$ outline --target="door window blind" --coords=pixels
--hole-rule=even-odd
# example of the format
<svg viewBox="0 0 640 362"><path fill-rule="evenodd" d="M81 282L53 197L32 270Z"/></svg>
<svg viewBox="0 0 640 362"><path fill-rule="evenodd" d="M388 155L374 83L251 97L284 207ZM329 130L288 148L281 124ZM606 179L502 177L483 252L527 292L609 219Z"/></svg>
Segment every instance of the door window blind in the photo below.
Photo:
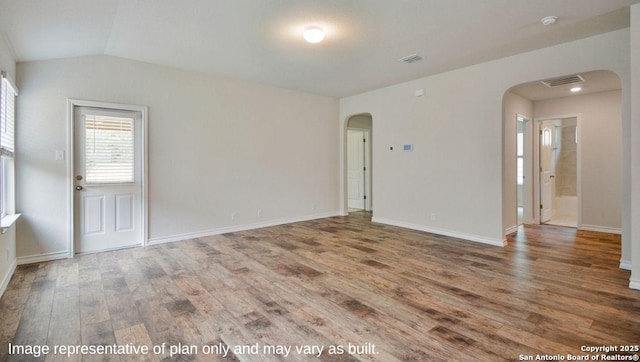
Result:
<svg viewBox="0 0 640 362"><path fill-rule="evenodd" d="M127 183L134 182L134 136L133 119L127 118L108 117L92 115L85 115L85 180L87 184L118 183Z"/></svg>
<svg viewBox="0 0 640 362"><path fill-rule="evenodd" d="M16 91L4 74L2 74L0 94L0 151L3 156L8 156L13 157L14 153L14 139L15 117L15 105Z"/></svg>

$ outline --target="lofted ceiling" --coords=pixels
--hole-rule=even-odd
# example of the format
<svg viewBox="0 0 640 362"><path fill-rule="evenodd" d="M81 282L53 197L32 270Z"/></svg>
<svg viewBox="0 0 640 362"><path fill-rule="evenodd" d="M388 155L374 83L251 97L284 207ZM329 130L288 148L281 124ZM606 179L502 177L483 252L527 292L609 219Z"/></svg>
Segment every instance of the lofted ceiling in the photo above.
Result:
<svg viewBox="0 0 640 362"><path fill-rule="evenodd" d="M629 27L629 6L639 0L286 0L0 0L0 33L10 45L18 62L104 54L320 94L342 97L470 65L622 28ZM302 29L314 25L324 27L326 40L314 45L302 41ZM422 60L409 65L398 60L414 53L423 56ZM545 27L539 20L548 15L558 16L558 23Z"/></svg>

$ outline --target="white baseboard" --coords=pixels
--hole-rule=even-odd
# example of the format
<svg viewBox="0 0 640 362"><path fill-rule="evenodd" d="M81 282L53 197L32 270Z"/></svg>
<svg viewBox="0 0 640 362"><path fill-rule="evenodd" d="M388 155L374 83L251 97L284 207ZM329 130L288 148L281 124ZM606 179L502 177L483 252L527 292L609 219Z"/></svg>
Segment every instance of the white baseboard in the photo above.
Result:
<svg viewBox="0 0 640 362"><path fill-rule="evenodd" d="M629 288L633 289L640 290L640 280L634 279L630 279Z"/></svg>
<svg viewBox="0 0 640 362"><path fill-rule="evenodd" d="M620 263L619 268L625 270L629 270L629 272L632 268L632 264L630 260L621 260Z"/></svg>
<svg viewBox="0 0 640 362"><path fill-rule="evenodd" d="M509 235L518 231L518 225L517 225L510 227L505 230L505 235Z"/></svg>
<svg viewBox="0 0 640 362"><path fill-rule="evenodd" d="M70 257L68 251L60 251L62 252L57 252L41 254L27 256L17 257L17 265L22 265L42 262L51 261Z"/></svg>
<svg viewBox="0 0 640 362"><path fill-rule="evenodd" d="M469 234L462 233L425 226L382 218L377 217L373 217L372 222L396 226L441 235L472 241L490 245L503 247L507 245L506 240L488 238Z"/></svg>
<svg viewBox="0 0 640 362"><path fill-rule="evenodd" d="M16 259L14 259L8 271L4 276L0 285L0 297L3 297L2 296L6 290L11 279L15 271L17 264Z"/></svg>
<svg viewBox="0 0 640 362"><path fill-rule="evenodd" d="M581 230L592 231L596 232L609 233L621 235L623 231L619 228L615 228L600 226L582 224L579 228Z"/></svg>
<svg viewBox="0 0 640 362"><path fill-rule="evenodd" d="M191 239L210 236L243 231L267 227L299 222L338 216L343 216L338 212L326 212L328 213L323 213L291 218L272 220L259 223L248 224L212 229L198 232L178 234L169 236L152 238L148 240L147 245L151 245L171 242Z"/></svg>

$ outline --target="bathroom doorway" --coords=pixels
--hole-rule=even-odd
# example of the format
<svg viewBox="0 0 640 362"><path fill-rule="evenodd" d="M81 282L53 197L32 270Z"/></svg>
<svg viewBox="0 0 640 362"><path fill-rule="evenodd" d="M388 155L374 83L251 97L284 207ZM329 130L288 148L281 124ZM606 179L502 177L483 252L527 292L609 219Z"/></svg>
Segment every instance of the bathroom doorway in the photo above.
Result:
<svg viewBox="0 0 640 362"><path fill-rule="evenodd" d="M578 179L579 160L578 155L578 117L566 117L564 118L539 120L539 153L540 171L539 176L540 222L546 224L571 227L578 227L578 190L579 186Z"/></svg>

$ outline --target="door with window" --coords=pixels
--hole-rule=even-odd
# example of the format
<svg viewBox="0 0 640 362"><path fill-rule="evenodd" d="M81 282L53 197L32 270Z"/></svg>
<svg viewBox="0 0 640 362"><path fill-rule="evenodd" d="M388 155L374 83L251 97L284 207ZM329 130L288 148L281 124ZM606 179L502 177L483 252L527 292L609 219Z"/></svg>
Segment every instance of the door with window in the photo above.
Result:
<svg viewBox="0 0 640 362"><path fill-rule="evenodd" d="M553 215L553 204L555 196L554 192L555 188L555 160L554 156L555 136L555 121L542 121L540 129L540 197L540 222L543 223L549 222Z"/></svg>
<svg viewBox="0 0 640 362"><path fill-rule="evenodd" d="M83 253L114 249L142 244L143 237L142 218L142 185L141 128L142 112L83 107L75 107L74 123L74 248L76 253Z"/></svg>

